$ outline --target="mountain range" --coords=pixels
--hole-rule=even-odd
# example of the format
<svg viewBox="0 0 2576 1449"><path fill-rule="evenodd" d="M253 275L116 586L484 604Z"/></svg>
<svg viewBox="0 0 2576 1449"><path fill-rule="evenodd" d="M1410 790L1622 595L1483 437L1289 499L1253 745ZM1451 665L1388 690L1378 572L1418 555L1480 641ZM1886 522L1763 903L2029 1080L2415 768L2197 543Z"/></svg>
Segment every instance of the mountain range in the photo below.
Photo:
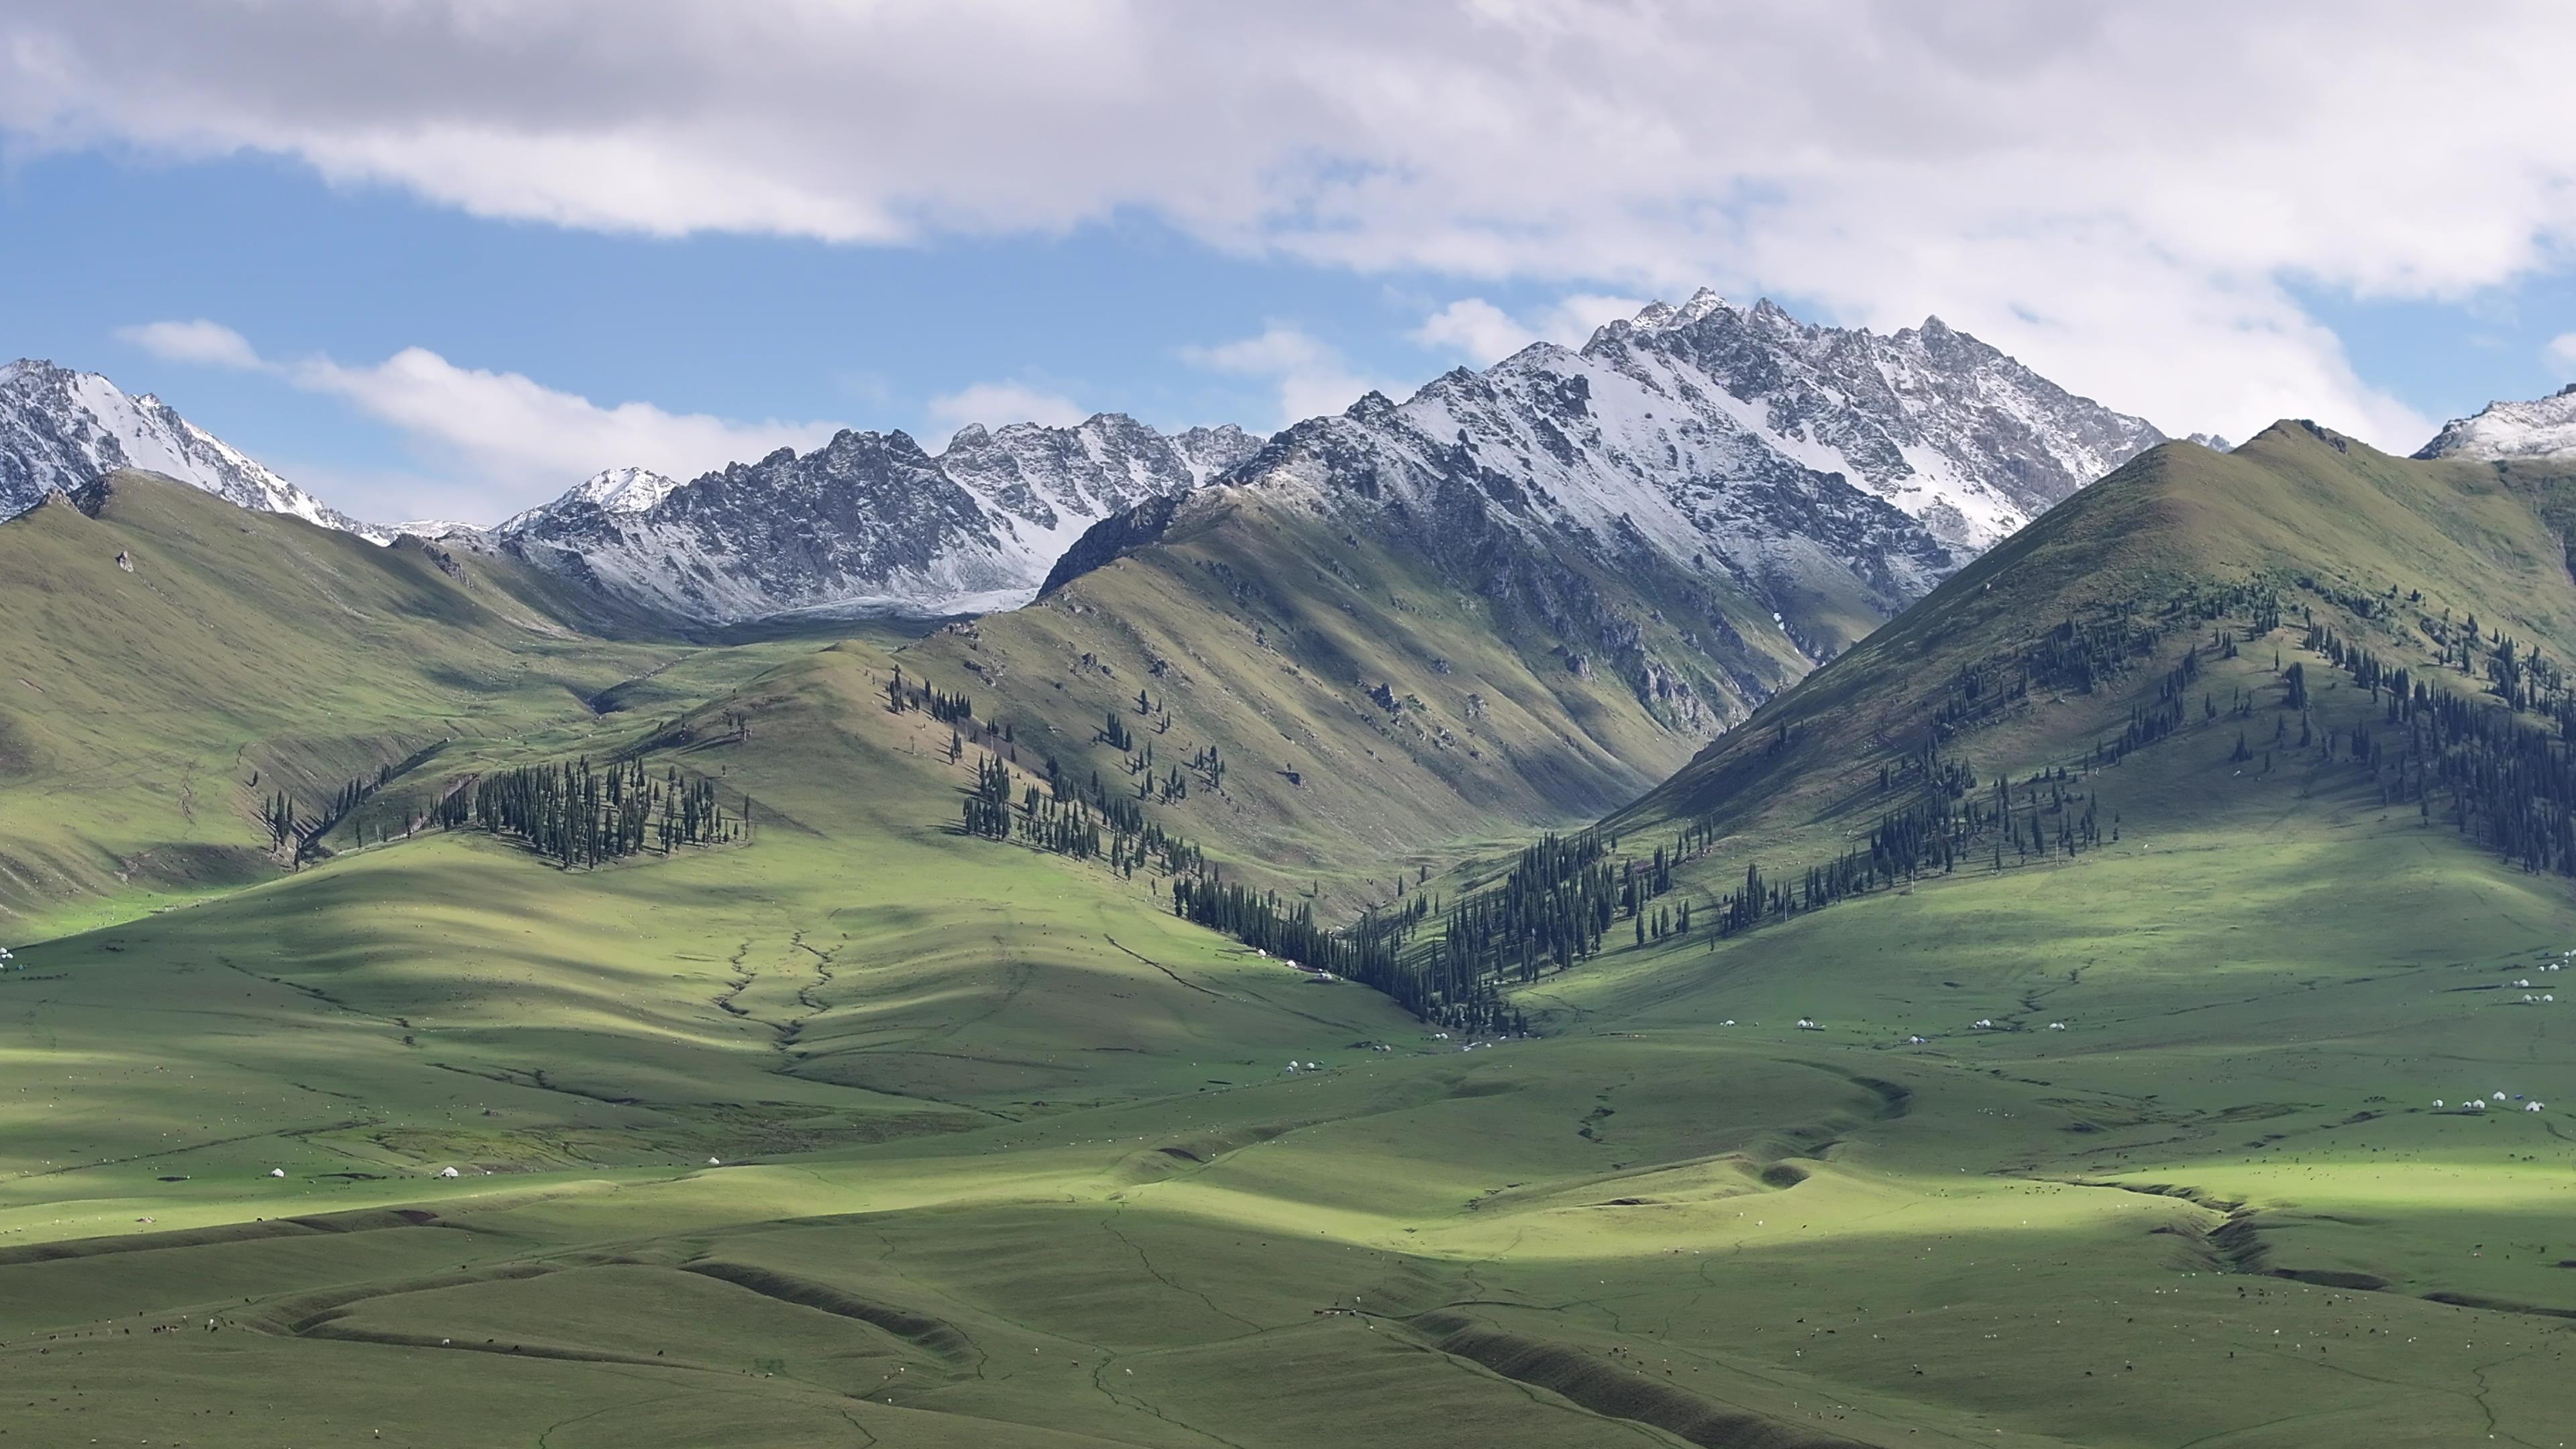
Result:
<svg viewBox="0 0 2576 1449"><path fill-rule="evenodd" d="M294 514L382 541L407 528L471 547L503 549L632 604L711 624L812 612L974 613L1026 600L1084 531L1132 508L1250 470L1365 494L1381 478L1402 494L1464 481L1528 526L1634 537L1672 561L1695 558L1771 591L1860 588L1882 615L2089 479L2162 437L2151 425L2068 394L1998 351L1935 320L1891 335L1802 325L1771 302L1738 308L1705 291L1678 307L1659 304L1601 329L1580 351L1540 343L1482 372L1455 370L1398 404L1378 394L1263 443L1233 425L1165 433L1111 412L1072 427L968 426L935 455L903 432L846 431L806 455L785 450L683 482L634 467L613 468L489 530L451 523L366 526L335 512L148 398L128 398L104 378L30 362L14 365L0 394L0 506L15 511L118 466L150 467L249 506Z"/></svg>
<svg viewBox="0 0 2576 1449"><path fill-rule="evenodd" d="M1231 425L1165 432L1112 412L1070 426L966 426L935 454L905 433L847 430L802 456L787 449L684 481L632 466L609 468L553 500L488 528L453 522L364 523L340 512L148 396L128 396L104 377L28 359L0 368L0 512L14 513L123 466L162 472L246 507L290 514L380 542L409 531L469 550L504 551L630 609L709 626L808 614L952 616L1024 604L1059 570L1153 528L1163 502L1215 482L1394 504L1393 519L1436 549L1465 506L1522 534L1576 539L1595 559L1643 548L1665 563L1719 572L1795 632L1802 598L1882 619L2079 487L2164 437L2152 424L2068 393L1996 349L1935 319L1888 335L1804 324L1768 300L1743 308L1704 290L1678 306L1657 303L1601 328L1578 350L1540 342L1488 369L1448 372L1399 402L1377 394L1263 440ZM2418 457L2542 457L2576 450L2576 389L2533 402L2503 402L2446 426Z"/></svg>

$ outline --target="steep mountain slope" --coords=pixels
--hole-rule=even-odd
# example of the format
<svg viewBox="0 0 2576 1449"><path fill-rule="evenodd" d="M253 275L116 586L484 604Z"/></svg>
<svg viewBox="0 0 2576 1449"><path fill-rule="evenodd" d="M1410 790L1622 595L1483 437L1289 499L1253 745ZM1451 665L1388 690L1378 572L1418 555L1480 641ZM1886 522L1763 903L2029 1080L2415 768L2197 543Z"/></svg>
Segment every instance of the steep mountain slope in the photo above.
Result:
<svg viewBox="0 0 2576 1449"><path fill-rule="evenodd" d="M2549 397L2529 402L2497 401L2471 417L2449 421L2415 456L2420 459L2451 457L2487 461L2576 457L2576 383Z"/></svg>
<svg viewBox="0 0 2576 1449"><path fill-rule="evenodd" d="M1373 393L1342 414L1296 424L1204 490L1153 499L1095 526L1056 563L1035 606L939 634L909 652L944 687L968 686L1050 755L1136 775L1140 752L1099 748L1104 716L1136 712L1144 690L1164 769L1214 749L1233 765L1223 785L1168 804L1174 822L1254 874L1323 890L1327 904L1392 897L1384 875L1439 842L1582 821L1657 782L1695 748L1935 586L1961 559L1892 496L1936 519L1973 504L1991 521L2075 489L2082 469L2153 439L2151 428L2059 393L1981 345L1934 325L1890 339L1800 327L1772 306L1738 310L1705 296L1604 329L1582 352L1536 345L1486 372L1453 371L1399 404Z"/></svg>
<svg viewBox="0 0 2576 1449"><path fill-rule="evenodd" d="M1144 499L1184 491L1238 461L1256 445L1242 430L1228 427L1166 435L1120 415L1102 413L1071 429L1024 424L963 428L941 455L929 455L907 434L846 431L803 457L788 449L681 484L638 470L612 470L495 530L502 548L626 600L702 622L731 622L798 612L977 612L1021 601L1062 552L1091 523Z"/></svg>
<svg viewBox="0 0 2576 1449"><path fill-rule="evenodd" d="M1441 515L1404 513L1392 494L1344 496L1270 481L1213 486L1126 516L1123 534L1104 528L1035 605L943 629L903 652L906 667L943 688L969 692L981 717L1011 723L1023 764L1054 756L1078 781L1094 770L1128 790L1154 785L1156 815L1255 879L1323 890L1328 909L1392 894L1388 874L1436 858L1444 842L1578 822L1649 785L1751 702L1799 677L1809 660L1776 621L1719 573L1677 568L1633 542L1623 553L1593 552L1568 534L1521 532L1472 508ZM1125 721L1131 744L1105 743L1111 718ZM1866 601L1842 598L1845 617L1868 618ZM1210 750L1225 765L1220 779L1203 766ZM1163 799L1176 773L1187 794Z"/></svg>
<svg viewBox="0 0 2576 1449"><path fill-rule="evenodd" d="M285 789L308 816L343 785L444 740L587 717L592 696L685 653L676 643L605 643L585 632L646 627L644 620L604 613L601 600L503 558L479 557L413 538L382 547L292 516L247 510L160 476L124 470L0 524L0 574L10 624L0 634L0 866L0 910L17 919L131 907L136 893L195 891L267 876L256 815L267 798Z"/></svg>
<svg viewBox="0 0 2576 1449"><path fill-rule="evenodd" d="M24 359L0 367L0 519L31 509L54 490L75 490L116 469L135 468L175 478L246 508L289 515L385 543L392 534L343 515L185 419L154 395L128 396L102 375L68 370L43 361Z"/></svg>
<svg viewBox="0 0 2576 1449"><path fill-rule="evenodd" d="M2271 597L2286 621L2315 620L2443 691L2489 693L2499 631L2523 652L2523 711L2553 711L2565 696L2553 668L2534 699L2528 658L2576 653L2576 589L2546 513L2567 466L2399 460L2308 423L2279 423L2224 456L2192 444L2169 444L2141 457L1971 565L1912 611L1789 693L1615 819L1621 827L1705 817L1728 831L1847 839L1920 784L1905 768L1929 742L1985 779L2046 766L2077 768L2129 726L2130 710L2158 705L2165 675L2195 643L2210 655L2209 622L2247 634L2246 598ZM2258 629L2240 646L2265 669L2264 712L2249 716L2268 737L2285 687L2270 672L2272 652L2296 641L2301 625L2285 621L2286 635ZM2185 732L2236 735L2229 716L2204 721L2195 710ZM1897 778L1886 792L1873 783L1883 765Z"/></svg>

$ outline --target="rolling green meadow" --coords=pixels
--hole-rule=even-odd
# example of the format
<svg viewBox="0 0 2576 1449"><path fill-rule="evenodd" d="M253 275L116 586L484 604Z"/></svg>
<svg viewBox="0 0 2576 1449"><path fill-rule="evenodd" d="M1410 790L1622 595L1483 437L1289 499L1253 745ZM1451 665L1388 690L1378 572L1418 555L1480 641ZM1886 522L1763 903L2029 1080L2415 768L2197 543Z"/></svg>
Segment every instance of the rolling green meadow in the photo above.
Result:
<svg viewBox="0 0 2576 1449"><path fill-rule="evenodd" d="M0 1445L1103 1446L2564 1445L2576 1415L2576 1149L2576 894L2567 875L2491 849L2390 747L2392 698L2310 644L2327 630L2480 709L2504 635L2554 661L2576 647L2576 600L2546 475L2403 461L2287 424L2230 455L2168 444L2082 493L1697 751L1638 712L1359 544L1336 578L1381 610L1339 612L1352 671L1266 655L1206 601L1294 522L1246 516L1112 562L1037 608L921 634L859 624L738 638L655 635L493 558L371 546L128 478L96 514L52 505L0 527L0 586L17 621L0 664L0 853L11 969L0 971ZM1747 925L1634 938L1624 916L1579 960L1504 983L1531 1036L1465 1037L1174 915L1168 878L961 832L977 765L1115 772L1122 754L1082 735L1140 687L1161 698L1173 758L1215 745L1238 763L1227 785L1152 807L1224 869L1342 920L1398 877L1447 903L1496 886L1528 839L1597 819L1625 858L1672 848L1671 904L1712 921L1752 867L1775 880L1870 843L1929 747L2056 833L2092 809L2102 837L2034 852L1980 835L1943 866ZM478 777L567 760L625 761L749 809L738 837L569 869L501 833L411 823ZM308 799L387 773L296 865L262 830L273 790ZM2028 663L2058 626L2129 621L2079 689ZM895 672L968 693L1007 745L887 702ZM2173 727L2111 750L2163 691L2191 658ZM1428 701L1389 720L1350 703L1390 676ZM2564 686L2532 684L2512 718L2546 731ZM1439 949L1440 910L1405 949Z"/></svg>

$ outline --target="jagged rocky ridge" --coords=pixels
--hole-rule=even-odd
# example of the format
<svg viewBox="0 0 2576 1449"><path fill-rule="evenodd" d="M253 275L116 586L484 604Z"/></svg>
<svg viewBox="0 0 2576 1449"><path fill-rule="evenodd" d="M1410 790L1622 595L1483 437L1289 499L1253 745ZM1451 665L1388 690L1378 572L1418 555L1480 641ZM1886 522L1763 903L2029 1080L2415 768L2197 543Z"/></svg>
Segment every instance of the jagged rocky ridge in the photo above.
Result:
<svg viewBox="0 0 2576 1449"><path fill-rule="evenodd" d="M42 360L24 359L0 366L0 518L30 509L54 491L73 492L122 467L161 473L250 509L288 514L385 542L394 534L342 514L190 422L154 395L130 396L100 374L72 371Z"/></svg>
<svg viewBox="0 0 2576 1449"><path fill-rule="evenodd" d="M503 550L632 604L708 623L799 613L972 613L1022 603L1092 525L1212 482L1302 484L1329 496L1387 497L1429 550L1458 550L1462 507L1518 530L1561 530L1602 559L1634 547L1727 578L1800 628L1801 599L1858 592L1878 617L1896 611L1961 562L2162 436L2144 422L2067 393L1993 348L1934 320L1890 335L1803 325L1769 302L1739 309L1704 291L1679 308L1659 304L1601 329L1580 351L1540 343L1483 372L1452 371L1400 404L1373 393L1340 416L1302 422L1265 444L1233 426L1166 434L1115 413L1071 427L966 427L936 456L904 433L845 431L809 454L781 451L682 482L638 468L612 469L490 531L445 522L368 527L323 505L149 398L129 399L103 378L25 362L0 372L0 497L13 511L120 465L165 472L231 499L386 540L407 531Z"/></svg>
<svg viewBox="0 0 2576 1449"><path fill-rule="evenodd" d="M802 456L787 449L680 484L636 469L604 474L493 531L494 542L543 567L580 577L609 592L699 621L728 622L800 612L977 612L1024 602L1064 550L1088 527L1145 499L1181 493L1244 460L1258 441L1231 425L1166 434L1119 414L1099 414L1069 429L1027 424L965 427L934 457L904 432L846 431Z"/></svg>
<svg viewBox="0 0 2576 1449"><path fill-rule="evenodd" d="M1270 491L1295 491L1403 533L1486 588L1507 534L1551 547L1568 539L1605 564L1647 555L1751 594L1794 630L1815 599L1859 594L1880 618L1898 611L1971 556L2164 436L2147 423L2067 393L1998 351L1935 320L1889 335L1802 325L1770 301L1739 309L1704 291L1679 308L1660 304L1601 329L1578 351L1540 342L1486 371L1453 370L1399 404L1374 392L1338 417L1314 419L1286 430L1223 482ZM1151 536L1171 515L1151 507L1109 524L1056 568L1049 589Z"/></svg>
<svg viewBox="0 0 2576 1449"><path fill-rule="evenodd" d="M2576 383L2548 397L2528 402L2497 401L2470 418L2450 420L2414 457L2421 459L2459 457L2491 462L2512 459L2576 458Z"/></svg>

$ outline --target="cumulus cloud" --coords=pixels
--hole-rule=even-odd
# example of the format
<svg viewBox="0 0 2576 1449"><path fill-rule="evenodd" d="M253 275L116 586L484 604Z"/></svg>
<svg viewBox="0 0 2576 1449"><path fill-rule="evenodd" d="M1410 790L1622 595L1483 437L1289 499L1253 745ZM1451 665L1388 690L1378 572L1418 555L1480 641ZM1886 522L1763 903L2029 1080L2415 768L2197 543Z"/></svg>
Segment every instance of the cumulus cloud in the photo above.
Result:
<svg viewBox="0 0 2576 1449"><path fill-rule="evenodd" d="M514 373L459 367L435 352L413 346L375 364L350 366L320 356L288 365L287 375L298 387L337 396L435 453L450 456L494 481L564 488L607 466L635 465L683 479L787 445L805 451L826 441L836 429L825 423L772 421L741 423L703 414L670 412L646 402L626 402L605 406Z"/></svg>
<svg viewBox="0 0 2576 1449"><path fill-rule="evenodd" d="M2544 349L2545 362L2563 369L2576 370L2576 332L2558 334Z"/></svg>
<svg viewBox="0 0 2576 1449"><path fill-rule="evenodd" d="M1536 316L1517 317L1478 296L1460 299L1431 314L1410 336L1420 345L1452 354L1471 365L1486 366L1539 340L1579 347L1602 323L1633 314L1645 305L1644 299L1594 294L1574 294L1562 298Z"/></svg>
<svg viewBox="0 0 2576 1449"><path fill-rule="evenodd" d="M927 411L933 424L951 430L973 423L993 427L1025 421L1058 427L1070 426L1086 419L1091 413L1063 395L1022 384L1007 382L981 382L930 399Z"/></svg>
<svg viewBox="0 0 2576 1449"><path fill-rule="evenodd" d="M1265 380L1274 386L1278 409L1274 421L1282 426L1315 416L1342 411L1368 391L1379 386L1354 370L1339 351L1295 326L1273 322L1261 334L1221 344L1185 348L1181 354L1187 363L1210 371Z"/></svg>
<svg viewBox="0 0 2576 1449"><path fill-rule="evenodd" d="M252 370L266 366L245 337L230 328L202 318L188 321L160 321L117 329L116 336L156 357L171 361Z"/></svg>
<svg viewBox="0 0 2576 1449"><path fill-rule="evenodd" d="M676 413L640 400L604 405L516 373L461 367L435 352L412 346L374 364L346 364L321 355L285 361L266 359L240 334L215 322L153 322L119 330L119 335L166 358L269 372L305 391L328 395L393 428L424 458L447 466L455 476L446 486L429 485L411 474L384 475L364 490L377 504L411 516L470 517L486 521L560 492L605 467L632 465L686 479L735 461L757 458L783 445L807 450L829 439L836 426L823 422L735 421L699 413ZM366 505L353 497L342 504L355 509Z"/></svg>
<svg viewBox="0 0 2576 1449"><path fill-rule="evenodd" d="M1680 295L1704 282L1738 298L1778 292L1841 321L1893 328L1938 312L2077 388L2181 429L2242 432L2281 412L2308 413L2410 448L2425 421L2355 375L2337 338L2301 306L2291 284L2370 297L2449 299L2559 264L2576 242L2576 93L2561 76L2576 17L2552 5L2427 6L2396 0L2171 3L1672 0L1438 0L1395 8L1353 0L1213 9L1168 1L894 0L864 5L707 6L694 0L412 0L401 3L16 0L0 20L0 122L16 150L111 145L182 157L254 152L291 158L338 182L388 184L479 215L666 236L721 229L863 243L1063 229L1118 215L1149 215L1220 248L1387 273ZM1453 312L1442 344L1477 355L1545 325L1496 310Z"/></svg>

